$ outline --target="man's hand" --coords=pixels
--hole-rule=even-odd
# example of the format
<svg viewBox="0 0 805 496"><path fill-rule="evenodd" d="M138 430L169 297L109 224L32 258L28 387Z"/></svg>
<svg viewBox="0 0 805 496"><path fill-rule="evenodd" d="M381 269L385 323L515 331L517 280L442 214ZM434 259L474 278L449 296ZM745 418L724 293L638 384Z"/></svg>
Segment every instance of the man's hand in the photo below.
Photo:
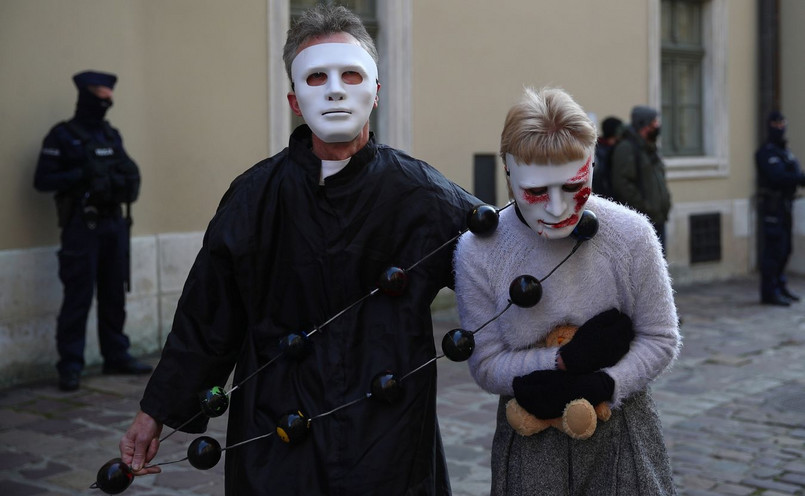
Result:
<svg viewBox="0 0 805 496"><path fill-rule="evenodd" d="M634 333L632 322L628 316L613 308L593 317L578 328L573 338L566 344L560 348L557 363L561 363L568 372L581 374L593 372L614 365L628 352Z"/></svg>
<svg viewBox="0 0 805 496"><path fill-rule="evenodd" d="M135 476L160 473L161 469L156 466L148 467L144 466L151 461L157 453L159 446L159 436L162 430L162 425L146 413L139 411L128 430L120 440L119 448L122 461L131 467Z"/></svg>

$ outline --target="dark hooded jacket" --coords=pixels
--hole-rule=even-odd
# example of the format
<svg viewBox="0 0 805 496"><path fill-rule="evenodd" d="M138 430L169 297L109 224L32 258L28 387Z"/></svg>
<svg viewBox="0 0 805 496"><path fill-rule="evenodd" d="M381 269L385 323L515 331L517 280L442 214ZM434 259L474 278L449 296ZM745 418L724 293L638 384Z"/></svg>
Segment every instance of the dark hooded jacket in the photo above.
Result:
<svg viewBox="0 0 805 496"><path fill-rule="evenodd" d="M648 142L637 133L631 125L624 132L623 137L614 148L611 158L611 164L612 184L614 192L614 199L644 214L655 224L661 224L666 222L671 208L671 196L666 180L664 163L658 154L656 144Z"/></svg>
<svg viewBox="0 0 805 496"><path fill-rule="evenodd" d="M319 185L320 161L312 154L310 129L303 125L291 135L289 148L249 169L231 184L207 230L202 248L187 279L161 359L145 391L140 408L161 422L188 432L203 432L208 419L199 413L198 392L225 383L234 366L234 383L240 386L230 394L227 447L274 432L278 419L290 411L299 411L311 420L306 438L294 446L273 435L226 450L226 495L449 495L449 483L435 411L436 363L405 377L436 355L429 306L440 289L452 284L452 243L438 249L466 227L466 218L473 205L480 202L425 163L371 140L342 170ZM388 369L401 379L403 398L392 404L370 396L372 378ZM372 292L382 271L391 266L407 269L408 285L401 297ZM295 359L280 350L279 340L291 333L311 333L307 354Z"/></svg>

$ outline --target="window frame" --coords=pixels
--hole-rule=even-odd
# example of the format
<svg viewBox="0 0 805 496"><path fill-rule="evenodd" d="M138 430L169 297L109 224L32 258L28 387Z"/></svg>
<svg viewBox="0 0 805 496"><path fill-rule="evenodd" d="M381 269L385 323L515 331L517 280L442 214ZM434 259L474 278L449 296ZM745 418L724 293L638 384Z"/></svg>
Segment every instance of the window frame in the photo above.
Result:
<svg viewBox="0 0 805 496"><path fill-rule="evenodd" d="M703 122L703 90L702 63L705 52L702 39L702 26L703 0L689 0L685 1L661 0L661 6L668 5L670 9L663 8L662 13L670 10L672 15L667 19L661 19L664 31L669 30L661 38L661 74L663 133L664 153L666 157L682 157L703 155L704 145L702 126ZM679 6L692 5L695 13L693 39L677 38L680 20L677 16Z"/></svg>
<svg viewBox="0 0 805 496"><path fill-rule="evenodd" d="M728 45L728 17L727 0L705 0L702 5L702 45L705 51L701 64L702 76L702 106L703 154L695 156L678 156L664 157L668 179L702 178L709 177L726 177L729 173L729 117L727 67ZM661 33L661 0L649 0L648 14L649 18L649 103L656 108L662 108L661 87L662 48Z"/></svg>

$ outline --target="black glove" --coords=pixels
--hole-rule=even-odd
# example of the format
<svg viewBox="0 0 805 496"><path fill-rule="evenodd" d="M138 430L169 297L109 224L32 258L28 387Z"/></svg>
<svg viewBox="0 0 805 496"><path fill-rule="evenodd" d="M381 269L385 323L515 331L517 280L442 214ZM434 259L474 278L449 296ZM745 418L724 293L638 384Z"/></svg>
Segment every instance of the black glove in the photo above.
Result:
<svg viewBox="0 0 805 496"><path fill-rule="evenodd" d="M578 328L573 338L559 350L562 359L568 372L580 374L592 372L615 365L629 350L630 343L634 337L634 331L631 319L626 315L613 308L603 312L593 317Z"/></svg>
<svg viewBox="0 0 805 496"><path fill-rule="evenodd" d="M513 381L514 394L517 401L528 412L540 419L549 419L561 416L567 404L575 399L584 398L592 404L596 405L604 401L610 401L614 391L615 382L607 373L599 371L589 374L571 374L563 371L553 370L540 370L524 376L515 377Z"/></svg>

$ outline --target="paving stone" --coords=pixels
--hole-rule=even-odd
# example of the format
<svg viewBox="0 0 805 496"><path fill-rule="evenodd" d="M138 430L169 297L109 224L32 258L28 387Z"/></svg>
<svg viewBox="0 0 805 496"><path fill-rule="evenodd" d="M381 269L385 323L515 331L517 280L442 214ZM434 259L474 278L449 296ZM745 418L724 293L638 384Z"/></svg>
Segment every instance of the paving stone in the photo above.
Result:
<svg viewBox="0 0 805 496"><path fill-rule="evenodd" d="M19 427L34 422L39 421L42 417L30 413L17 411L11 408L0 409L0 431Z"/></svg>
<svg viewBox="0 0 805 496"><path fill-rule="evenodd" d="M723 459L730 460L747 463L752 461L754 458L753 454L734 450L724 450L718 452L718 456Z"/></svg>
<svg viewBox="0 0 805 496"><path fill-rule="evenodd" d="M64 435L75 439L80 441L85 442L93 438L104 438L109 436L109 432L105 430L82 427L69 431L63 433Z"/></svg>
<svg viewBox="0 0 805 496"><path fill-rule="evenodd" d="M71 467L65 464L56 463L49 461L42 467L34 467L20 470L19 472L24 478L32 480L45 479L53 476L57 474L71 470Z"/></svg>
<svg viewBox="0 0 805 496"><path fill-rule="evenodd" d="M24 403L19 404L15 408L16 410L35 414L50 418L69 418L74 411L80 408L88 406L86 403L82 403L76 399L70 398L60 398L43 395Z"/></svg>
<svg viewBox="0 0 805 496"><path fill-rule="evenodd" d="M750 473L753 477L762 479L777 478L783 474L783 470L765 467L753 467Z"/></svg>
<svg viewBox="0 0 805 496"><path fill-rule="evenodd" d="M692 475L681 478L681 486L688 490L711 490L719 483L711 479L702 477L699 473L695 475Z"/></svg>
<svg viewBox="0 0 805 496"><path fill-rule="evenodd" d="M784 493L791 494L795 494L802 491L802 487L795 484L790 484L767 479L746 478L741 482L744 484L762 489L766 489L775 490Z"/></svg>
<svg viewBox="0 0 805 496"><path fill-rule="evenodd" d="M754 487L750 487L732 484L719 484L713 489L716 493L724 495L732 495L745 496L750 495L756 492L756 490Z"/></svg>
<svg viewBox="0 0 805 496"><path fill-rule="evenodd" d="M777 479L783 482L799 485L798 486L805 488L805 474L796 473L790 472L791 473L786 473L782 475Z"/></svg>
<svg viewBox="0 0 805 496"><path fill-rule="evenodd" d="M40 496L47 492L47 489L35 486L30 484L17 482L16 481L0 478L0 489L6 496Z"/></svg>
<svg viewBox="0 0 805 496"><path fill-rule="evenodd" d="M4 473L11 473L26 465L37 463L42 461L42 458L32 454L24 452L16 452L4 451L0 453L0 475Z"/></svg>
<svg viewBox="0 0 805 496"><path fill-rule="evenodd" d="M805 460L799 459L800 460L785 464L784 468L788 471L795 472L801 474L805 474Z"/></svg>
<svg viewBox="0 0 805 496"><path fill-rule="evenodd" d="M721 496L720 493L706 490L702 490L694 489L693 490L685 491L684 494L686 496Z"/></svg>
<svg viewBox="0 0 805 496"><path fill-rule="evenodd" d="M183 489L188 490L196 488L209 486L215 483L216 477L205 472L200 472L192 467L188 469L178 469L166 470L161 474L157 474L155 483L162 487L174 489Z"/></svg>
<svg viewBox="0 0 805 496"><path fill-rule="evenodd" d="M58 418L52 418L25 425L22 430L27 431L32 431L37 433L49 435L56 434L65 434L81 429L80 425L68 419Z"/></svg>
<svg viewBox="0 0 805 496"><path fill-rule="evenodd" d="M457 461L452 457L448 459L448 472L451 477L462 479L466 479L471 471L470 467L461 463Z"/></svg>
<svg viewBox="0 0 805 496"><path fill-rule="evenodd" d="M684 346L675 365L651 385L672 463L674 481L681 496L743 495L770 496L805 494L805 322L804 305L786 310L762 306L757 303L757 281L752 277L732 281L677 287L676 300L683 323ZM86 494L100 466L117 455L117 443L136 412L147 377L103 376L97 368L86 371L80 391L67 394L57 391L52 380L0 391L0 487L11 481L20 492L6 491L1 496L32 494L45 496ZM481 390L470 377L467 364L439 359L437 406L454 496L488 495L490 486L490 449L495 426L497 397ZM126 491L126 496L218 496L223 494L223 462L203 474L184 464L169 465L160 476L138 478ZM160 461L184 458L189 443L198 436L178 433L161 444ZM459 327L454 306L434 313L434 340L438 343L446 331ZM226 420L211 422L207 435L224 440ZM792 290L805 294L805 277L791 278Z"/></svg>

